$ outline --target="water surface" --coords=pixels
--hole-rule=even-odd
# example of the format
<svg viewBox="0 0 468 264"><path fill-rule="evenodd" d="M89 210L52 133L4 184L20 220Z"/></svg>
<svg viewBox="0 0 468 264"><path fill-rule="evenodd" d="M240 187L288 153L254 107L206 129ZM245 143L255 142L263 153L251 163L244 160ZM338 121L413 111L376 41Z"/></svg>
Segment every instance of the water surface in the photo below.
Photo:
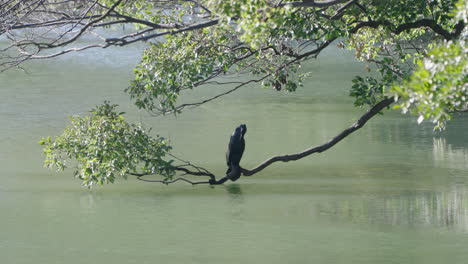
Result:
<svg viewBox="0 0 468 264"><path fill-rule="evenodd" d="M433 132L431 124L416 125L415 118L393 112L374 118L363 128L328 151L296 162L274 164L258 174L216 187L192 186L183 183L167 186L141 182L131 179L91 190L83 189L69 171L59 174L43 169L41 150L37 142L41 137L59 134L66 125L68 115L83 114L95 105L107 100L120 104L131 120L153 127L153 131L170 139L177 155L201 165L218 174L225 172L224 154L231 131L242 122L248 124L247 145L242 165L250 168L273 155L298 152L308 147L321 144L352 124L366 109L355 109L347 95L351 77L363 73L363 65L354 63L350 55L338 50L327 52L318 60L305 67L315 71L303 89L293 94L280 93L252 86L176 117L154 118L135 110L123 92L132 77L131 69L137 63L139 48L89 51L49 61L40 61L27 65L28 73L10 71L0 75L0 165L2 169L0 175L0 263L301 263L466 263L468 243L468 116L457 116L444 133ZM183 100L191 101L222 91L223 87L211 87L187 96Z"/></svg>

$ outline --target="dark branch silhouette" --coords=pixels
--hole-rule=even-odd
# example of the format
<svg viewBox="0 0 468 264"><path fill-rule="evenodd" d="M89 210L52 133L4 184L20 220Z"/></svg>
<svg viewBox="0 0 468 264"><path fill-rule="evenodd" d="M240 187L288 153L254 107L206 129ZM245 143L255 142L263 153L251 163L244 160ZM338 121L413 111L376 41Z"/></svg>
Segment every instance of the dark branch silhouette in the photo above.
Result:
<svg viewBox="0 0 468 264"><path fill-rule="evenodd" d="M319 153L323 152L327 150L357 130L363 127L366 123L369 120L385 108L392 104L394 102L394 98L386 98L378 103L367 112L359 118L359 120L351 126L340 133L329 141L321 145L307 149L299 153L293 154L284 155L276 156L270 158L251 170L242 169L242 174L245 176L251 176L259 172L267 167L273 163L280 161L285 162L293 161L301 159L310 155L314 153Z"/></svg>
<svg viewBox="0 0 468 264"><path fill-rule="evenodd" d="M365 113L352 125L340 133L324 144L307 149L299 153L275 156L268 159L251 170L246 169L239 166L240 172L243 176L251 176L261 171L272 164L280 161L284 162L295 161L311 155L311 154L324 152L332 147L350 135L364 126L370 119L395 102L393 97L387 97L375 105ZM215 175L203 168L199 167L177 158L179 161L183 161L186 164L175 167L175 171L180 171L184 173L183 175L202 176L206 176L210 178L208 181L193 181L180 177L169 180L149 180L142 177L150 175L152 174L145 174L131 173L131 175L136 176L140 180L148 182L156 182L166 184L170 184L179 181L184 181L193 185L202 184L218 185L224 183L228 180L237 180L240 175L233 178L232 169L227 171L226 175L218 180L216 180ZM234 138L241 135L243 140L241 125L237 128L233 134ZM242 151L236 150L237 153L234 161L237 165L243 155L238 153L243 152L243 148ZM227 157L229 167L232 162L231 157ZM232 143L242 145L241 141ZM228 149L228 153L231 148L231 141ZM191 170L186 167L189 167L196 170ZM244 142L244 147L240 146L240 148L246 147Z"/></svg>
<svg viewBox="0 0 468 264"><path fill-rule="evenodd" d="M457 24L452 32L446 30L433 19L421 19L419 20L398 25L394 25L393 23L386 21L366 21L360 22L353 28L348 32L352 34L356 33L360 29L365 27L376 28L380 26L384 26L388 28L392 32L397 35L398 35L407 30L412 29L427 27L431 29L435 33L447 40L451 40L459 37L465 25L463 21L461 21Z"/></svg>

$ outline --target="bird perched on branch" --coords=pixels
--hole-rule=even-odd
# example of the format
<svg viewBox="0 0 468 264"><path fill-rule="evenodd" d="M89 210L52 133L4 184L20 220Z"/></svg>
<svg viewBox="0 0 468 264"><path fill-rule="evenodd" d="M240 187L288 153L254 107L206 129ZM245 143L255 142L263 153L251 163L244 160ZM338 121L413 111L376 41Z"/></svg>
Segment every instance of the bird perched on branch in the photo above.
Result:
<svg viewBox="0 0 468 264"><path fill-rule="evenodd" d="M242 124L237 127L231 136L230 140L226 154L226 160L228 169L226 173L226 177L233 181L235 181L240 177L241 173L241 169L239 164L245 149L245 143L244 136L247 130L246 124Z"/></svg>

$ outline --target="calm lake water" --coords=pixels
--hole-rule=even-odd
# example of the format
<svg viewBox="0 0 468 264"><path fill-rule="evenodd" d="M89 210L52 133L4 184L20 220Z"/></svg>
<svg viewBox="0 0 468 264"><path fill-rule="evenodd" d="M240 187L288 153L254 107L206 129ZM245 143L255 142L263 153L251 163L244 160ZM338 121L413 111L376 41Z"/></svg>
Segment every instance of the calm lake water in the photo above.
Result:
<svg viewBox="0 0 468 264"><path fill-rule="evenodd" d="M327 51L320 59L305 66L315 72L302 89L292 95L250 86L224 98L180 115L154 118L136 110L123 92L132 77L132 69L138 61L139 48L89 51L49 61L37 61L26 66L28 72L10 71L0 74L0 168L0 263L217 263L468 263L468 116L457 116L444 133L433 132L431 124L417 125L414 117L404 116L397 112L389 112L372 120L364 127L329 151L295 162L276 164L251 177L243 177L237 182L211 188L207 186L191 186L183 183L166 186L131 179L91 190L83 189L70 172L56 173L43 169L41 149L37 142L41 137L59 135L67 123L67 116L86 113L89 109L105 100L120 104L130 120L153 127L153 132L171 139L176 154L221 175L225 170L224 154L230 134L237 125L245 122L248 127L246 151L242 162L243 167L251 168L273 155L297 152L309 147L321 144L354 122L365 110L352 107L352 99L347 96L351 77L363 72L363 65L352 62L350 55L340 50ZM183 100L193 101L227 89L222 87L204 87L196 94L188 94Z"/></svg>

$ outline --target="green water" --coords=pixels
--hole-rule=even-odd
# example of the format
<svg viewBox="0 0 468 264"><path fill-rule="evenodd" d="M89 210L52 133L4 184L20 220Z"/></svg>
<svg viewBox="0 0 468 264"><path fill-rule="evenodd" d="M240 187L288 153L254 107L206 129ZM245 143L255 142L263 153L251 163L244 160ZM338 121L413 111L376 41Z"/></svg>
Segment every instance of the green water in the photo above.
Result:
<svg viewBox="0 0 468 264"><path fill-rule="evenodd" d="M132 76L131 70L138 59L138 48L97 51L73 55L50 61L40 61L27 65L28 75L18 70L0 74L0 168L0 263L326 263L467 263L468 252L468 116L457 116L444 133L433 133L431 124L416 125L415 118L391 112L373 119L363 128L330 150L296 162L274 164L260 173L223 186L191 186L183 183L166 186L142 182L132 179L92 190L83 189L70 173L54 173L42 168L41 148L36 144L40 137L59 134L67 123L67 115L82 114L105 99L119 104L133 122L143 122L157 133L171 139L176 154L221 175L225 170L224 152L231 132L239 123L246 123L248 127L246 151L242 162L243 167L251 168L273 155L298 152L308 147L322 144L354 122L364 110L355 108L347 95L351 77L362 72L362 65L353 63L349 55L337 50L323 54L322 58L305 67L315 71L304 88L294 94L285 94L250 86L224 98L175 117L153 118L134 109L123 92ZM193 101L222 91L223 87L210 87L184 97L185 101Z"/></svg>

